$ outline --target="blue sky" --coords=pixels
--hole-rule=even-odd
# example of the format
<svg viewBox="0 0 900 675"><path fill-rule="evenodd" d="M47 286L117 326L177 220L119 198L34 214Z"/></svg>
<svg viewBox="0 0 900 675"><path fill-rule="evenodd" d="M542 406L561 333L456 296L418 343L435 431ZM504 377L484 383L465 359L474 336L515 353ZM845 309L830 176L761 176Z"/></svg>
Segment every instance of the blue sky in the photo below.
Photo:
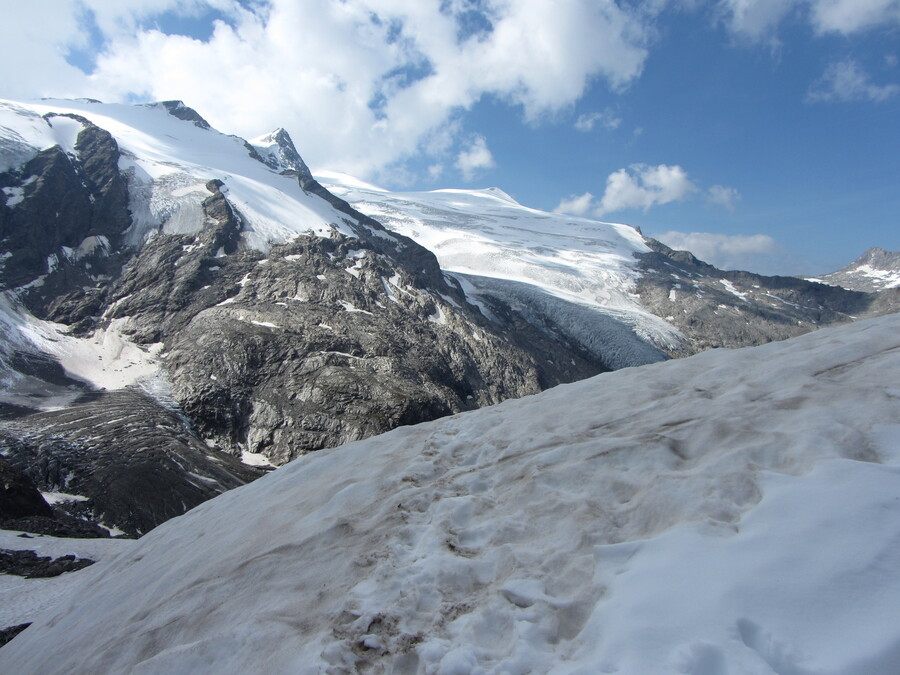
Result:
<svg viewBox="0 0 900 675"><path fill-rule="evenodd" d="M0 97L88 96L111 102L178 98L193 106L221 131L252 137L283 125L313 168L341 170L393 189L499 186L527 206L629 223L720 266L783 274L820 273L840 268L870 246L900 250L900 0L565 0L135 0L117 4L104 0L0 0Z"/></svg>

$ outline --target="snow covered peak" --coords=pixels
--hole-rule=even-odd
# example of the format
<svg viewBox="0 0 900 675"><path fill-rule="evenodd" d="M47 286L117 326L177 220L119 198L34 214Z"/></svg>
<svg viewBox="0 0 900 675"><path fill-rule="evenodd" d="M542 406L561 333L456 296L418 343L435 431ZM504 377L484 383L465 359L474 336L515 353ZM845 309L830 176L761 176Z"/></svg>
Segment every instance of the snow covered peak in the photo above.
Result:
<svg viewBox="0 0 900 675"><path fill-rule="evenodd" d="M127 176L131 212L134 222L125 239L136 248L157 231L193 234L202 226L201 203L209 194L204 185L213 178L223 181L229 200L244 220L242 237L246 246L266 252L272 244L284 243L305 232L328 237L334 230L352 237L353 232L345 223L348 217L319 196L303 191L296 175L278 175L286 166L301 174L305 167L287 133L282 130L270 134L266 149L277 168L260 162L249 154L246 141L214 131L197 113L179 101L145 105L104 104L83 100L43 100L35 102L0 101L0 170L19 168L39 151L57 144L71 154L82 123L60 115L78 115L112 134L121 150L120 170ZM17 196L3 194L9 201Z"/></svg>
<svg viewBox="0 0 900 675"><path fill-rule="evenodd" d="M899 672L900 508L896 494L900 458L900 315L891 315L752 349L711 351L694 357L609 374L482 410L411 427L299 459L246 487L229 492L153 530L117 559L92 566L75 594L0 650L0 671L55 672L61 663L77 664L75 672L196 672L613 673L640 675L651 673L893 674Z"/></svg>
<svg viewBox="0 0 900 675"><path fill-rule="evenodd" d="M260 157L261 161L274 170L279 172L286 171L295 171L302 176L311 178L311 174L307 166L297 151L291 138L287 131L281 127L274 131L250 141L250 145L256 150Z"/></svg>
<svg viewBox="0 0 900 675"><path fill-rule="evenodd" d="M498 187L490 187L481 189L442 189L433 191L436 193L440 193L466 195L472 197L488 197L500 200L516 206L521 206L513 197Z"/></svg>
<svg viewBox="0 0 900 675"><path fill-rule="evenodd" d="M170 100L151 104L148 104L152 107L161 107L168 111L171 115L179 119L190 122L202 129L211 129L209 123L198 113L194 109L187 106L180 100Z"/></svg>

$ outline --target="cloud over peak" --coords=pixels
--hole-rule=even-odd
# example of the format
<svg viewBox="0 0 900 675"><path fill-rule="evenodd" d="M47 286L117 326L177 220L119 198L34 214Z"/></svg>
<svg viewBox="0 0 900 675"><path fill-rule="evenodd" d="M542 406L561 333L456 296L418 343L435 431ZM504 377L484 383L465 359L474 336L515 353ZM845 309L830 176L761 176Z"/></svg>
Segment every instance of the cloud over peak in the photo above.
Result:
<svg viewBox="0 0 900 675"><path fill-rule="evenodd" d="M491 168L495 166L495 162L492 154L487 145L486 139L482 136L476 136L471 142L468 147L459 153L456 160L455 165L462 175L465 181L469 181L473 180L479 171Z"/></svg>
<svg viewBox="0 0 900 675"><path fill-rule="evenodd" d="M562 200L554 211L576 215L592 214L597 217L610 213L630 209L640 209L646 211L652 207L684 199L698 189L681 166L635 164L611 173L607 178L604 194L599 200L595 200L592 194L588 193Z"/></svg>
<svg viewBox="0 0 900 675"><path fill-rule="evenodd" d="M214 127L251 137L272 126L286 126L310 163L366 176L419 154L430 155L433 165L467 151L460 126L452 123L486 94L520 107L525 120L535 121L573 105L598 79L613 91L621 91L642 73L650 32L648 16L613 1L577 0L558 5L539 0L438 1L402 2L395 0L261 0L249 3L232 0L136 0L127 3L87 0L65 3L36 0L17 8L18 20L0 27L0 95L34 97L34 80L45 84L40 95L89 96L111 101L182 98L205 113ZM186 20L201 17L212 26L208 37L198 39L181 35L165 21L175 16ZM85 47L90 33L100 49L87 76L66 61L66 55ZM21 67L21 53L43 53L42 61ZM450 142L436 146L431 140L449 127Z"/></svg>

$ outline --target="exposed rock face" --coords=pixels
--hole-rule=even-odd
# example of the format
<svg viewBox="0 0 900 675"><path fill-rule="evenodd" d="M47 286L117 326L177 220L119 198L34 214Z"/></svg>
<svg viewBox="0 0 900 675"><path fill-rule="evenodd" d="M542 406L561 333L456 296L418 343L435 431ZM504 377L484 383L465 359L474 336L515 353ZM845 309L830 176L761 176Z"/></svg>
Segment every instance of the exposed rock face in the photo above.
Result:
<svg viewBox="0 0 900 675"><path fill-rule="evenodd" d="M2 457L0 457L0 523L12 519L23 518L31 516L39 516L52 517L52 511L32 481Z"/></svg>
<svg viewBox="0 0 900 675"><path fill-rule="evenodd" d="M115 526L127 534L138 535L216 495L250 481L262 473L231 456L210 449L196 437L183 417L164 408L148 395L133 389L91 395L85 400L60 410L35 413L0 423L0 453L43 490L76 494L88 499L75 504L89 520Z"/></svg>
<svg viewBox="0 0 900 675"><path fill-rule="evenodd" d="M693 353L711 348L752 346L805 333L825 325L850 321L861 316L878 313L873 295L789 277L770 277L739 271L724 271L702 262L686 251L675 251L655 240L647 239L654 252L638 255L642 275L636 289L645 307L676 326L688 339L681 350L675 350L674 355Z"/></svg>
<svg viewBox="0 0 900 675"><path fill-rule="evenodd" d="M65 409L41 412L6 405L0 428L0 451L45 490L83 495L77 514L135 536L209 498L253 479L262 472L235 459L244 452L262 453L277 465L310 451L527 394L605 370L601 361L577 345L563 345L497 305L496 313L506 317L506 328L493 324L468 302L457 281L443 274L433 254L406 237L390 232L317 184L283 129L243 147L250 157L296 183L315 210L334 220L332 236L303 233L261 249L247 244L255 226L230 197L225 172L204 177L208 194L188 223L183 211L177 228L164 222L147 236L134 237L135 220L129 210L171 188L154 184L131 193L137 173L120 171L122 155L113 137L81 116L44 116L48 126L57 118L82 125L72 153L55 146L36 153L34 159L0 177L16 197L11 207L0 201L3 250L9 251L1 280L4 288L19 288L18 295L36 316L66 324L72 334L88 337L116 320L135 344L161 346L160 398L135 388L100 393L71 378L47 354L19 350L5 357L15 372L63 390L87 393ZM179 101L156 105L175 117L235 146ZM163 193L174 205L181 196ZM182 181L173 189L194 189Z"/></svg>
<svg viewBox="0 0 900 675"><path fill-rule="evenodd" d="M460 291L447 283L430 254L408 240L384 240L361 229L357 238L302 236L289 244L272 248L267 257L257 251L237 251L240 218L213 182L214 194L203 203L208 225L197 236L159 235L144 247L109 293L110 317L130 317L129 329L138 342L164 342L174 396L203 436L227 450L262 452L279 464L306 452L381 433L399 425L414 423L532 393L563 380L582 376L567 366L541 365L533 356L503 340L474 308L467 306ZM437 291L425 284L438 279Z"/></svg>
<svg viewBox="0 0 900 675"><path fill-rule="evenodd" d="M874 292L892 289L900 289L900 252L891 252L878 247L874 247L866 251L852 263L839 271L821 276L818 280L853 290L867 292Z"/></svg>

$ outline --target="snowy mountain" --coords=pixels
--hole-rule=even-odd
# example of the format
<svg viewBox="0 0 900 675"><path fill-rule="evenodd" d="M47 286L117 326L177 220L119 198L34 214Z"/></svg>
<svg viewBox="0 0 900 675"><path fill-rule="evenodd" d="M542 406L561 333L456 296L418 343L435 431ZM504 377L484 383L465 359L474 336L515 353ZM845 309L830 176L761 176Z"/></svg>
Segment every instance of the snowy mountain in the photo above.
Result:
<svg viewBox="0 0 900 675"><path fill-rule="evenodd" d="M651 363L712 347L757 344L896 307L866 294L804 281L725 272L662 246L629 227L549 214L522 206L500 190L391 193L344 176L323 173L328 189L315 179L283 128L249 141L217 132L195 111L178 101L133 106L45 99L31 103L0 102L0 454L46 492L70 495L62 505L113 530L137 535L207 499L305 453L528 394L614 369Z"/></svg>
<svg viewBox="0 0 900 675"><path fill-rule="evenodd" d="M839 271L824 275L813 280L858 291L871 292L900 288L900 252L891 252L875 246L865 252L851 264Z"/></svg>
<svg viewBox="0 0 900 675"><path fill-rule="evenodd" d="M406 235L433 251L440 262L488 312L495 306L512 307L515 313L547 334L562 335L595 355L612 369L649 361L655 351L680 356L710 348L750 346L787 338L826 325L898 308L896 301L882 304L870 296L787 277L769 277L743 272L727 272L701 262L688 252L674 251L628 226L540 211L523 206L499 189L394 193L338 173L321 172L318 177L328 189L393 230Z"/></svg>
<svg viewBox="0 0 900 675"><path fill-rule="evenodd" d="M235 460L280 464L306 452L537 391L609 369L597 356L507 317L504 326L488 320L426 249L353 209L316 183L284 129L248 142L213 130L197 112L177 101L135 106L47 100L33 103L0 102L0 320L5 328L0 354L0 452L46 491L72 494L90 504L86 511L107 525L135 535L261 472ZM663 354L652 350L646 360L658 360Z"/></svg>
<svg viewBox="0 0 900 675"><path fill-rule="evenodd" d="M710 351L692 357L613 372L525 398L415 426L306 456L158 527L117 556L80 571L76 589L0 650L0 671L21 673L354 672L391 673L759 673L892 675L900 671L900 629L895 619L900 600L900 389L900 315L893 314L754 348Z"/></svg>

